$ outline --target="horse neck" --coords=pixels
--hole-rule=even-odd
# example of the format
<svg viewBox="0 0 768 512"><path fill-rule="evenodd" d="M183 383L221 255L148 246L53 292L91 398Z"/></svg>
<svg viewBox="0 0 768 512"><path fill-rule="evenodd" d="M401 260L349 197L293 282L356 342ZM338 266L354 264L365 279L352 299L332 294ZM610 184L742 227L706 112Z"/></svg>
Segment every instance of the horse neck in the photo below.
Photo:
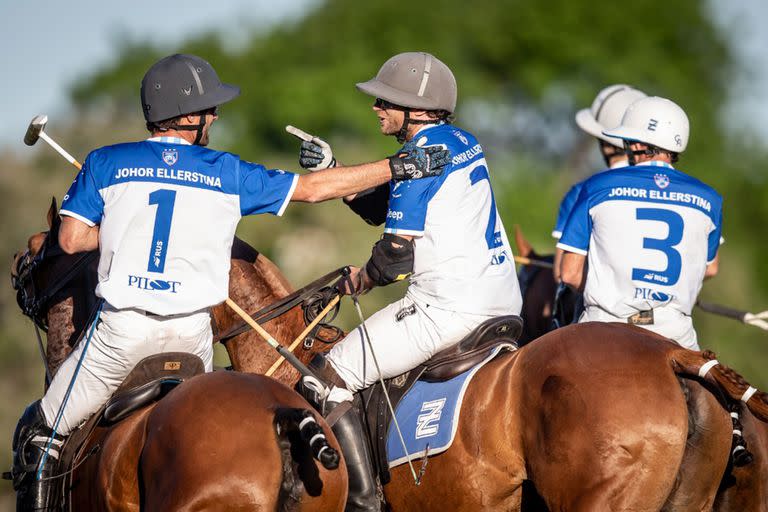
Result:
<svg viewBox="0 0 768 512"><path fill-rule="evenodd" d="M286 296L292 292L290 285L274 264L261 254L252 264L247 261L233 260L230 271L230 298L246 311L252 313ZM265 342L256 332L250 330L226 342L226 348L234 370L252 373L265 373L279 357L276 351ZM278 317L264 324L264 328L283 346L289 346L303 330L305 325L301 308L297 306ZM224 332L234 326L242 324L242 320L226 305L219 305L213 309L213 315L219 332ZM289 363L283 363L272 376L288 385L294 385L300 375ZM306 364L323 347L316 342L310 350L304 349L302 343L294 352L300 360Z"/></svg>
<svg viewBox="0 0 768 512"><path fill-rule="evenodd" d="M75 277L69 282L50 299L46 317L48 327L46 349L47 366L52 377L76 344L87 326L95 307L97 300L94 292L97 282L97 260L94 260L81 274ZM58 268L68 268L73 257L62 257L63 265L58 265Z"/></svg>

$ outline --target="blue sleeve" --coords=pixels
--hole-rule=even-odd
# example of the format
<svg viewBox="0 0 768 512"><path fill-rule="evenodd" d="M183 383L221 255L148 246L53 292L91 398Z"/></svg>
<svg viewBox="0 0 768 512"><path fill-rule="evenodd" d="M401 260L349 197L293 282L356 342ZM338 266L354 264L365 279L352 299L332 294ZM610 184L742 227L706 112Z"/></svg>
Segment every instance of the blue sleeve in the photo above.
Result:
<svg viewBox="0 0 768 512"><path fill-rule="evenodd" d="M290 173L280 170L267 170L264 166L244 161L239 161L239 192L241 215L268 213L281 216L290 200L299 178L297 174Z"/></svg>
<svg viewBox="0 0 768 512"><path fill-rule="evenodd" d="M69 189L62 202L60 214L76 218L91 226L99 224L102 218L104 209L104 202L96 182L95 175L99 170L100 158L91 152L86 159L81 169Z"/></svg>
<svg viewBox="0 0 768 512"><path fill-rule="evenodd" d="M557 247L566 251L584 255L587 253L592 229L592 220L589 213L590 205L590 199L588 189L585 185L581 191L565 224L562 235L559 240Z"/></svg>
<svg viewBox="0 0 768 512"><path fill-rule="evenodd" d="M708 241L708 247L707 264L712 263L716 257L719 247L723 240L721 236L722 232L722 208L719 213L718 220L715 224L715 229L709 234Z"/></svg>
<svg viewBox="0 0 768 512"><path fill-rule="evenodd" d="M392 184L389 199L389 206L385 223L385 232L395 234L417 236L423 235L428 204L439 186L439 176L414 180L396 182Z"/></svg>
<svg viewBox="0 0 768 512"><path fill-rule="evenodd" d="M562 235L567 220L578 198L584 182L580 182L572 186L561 201L555 226L552 235L554 238L559 239Z"/></svg>

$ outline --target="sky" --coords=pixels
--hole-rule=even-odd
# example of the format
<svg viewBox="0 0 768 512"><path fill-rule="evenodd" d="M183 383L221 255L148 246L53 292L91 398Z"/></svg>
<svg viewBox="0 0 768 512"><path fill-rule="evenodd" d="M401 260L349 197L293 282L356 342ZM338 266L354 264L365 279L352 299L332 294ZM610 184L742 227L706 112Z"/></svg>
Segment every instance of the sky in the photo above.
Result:
<svg viewBox="0 0 768 512"><path fill-rule="evenodd" d="M38 114L47 114L51 123L57 115L64 115L68 104L68 88L78 77L109 62L121 40L129 39L161 43L168 47L206 29L229 29L232 36L227 39L236 45L252 27L266 27L275 22L300 16L307 8L316 4L317 0L244 0L186 1L182 10L179 2L159 2L155 0L131 0L127 2L114 2L102 0L40 0L36 1L0 0L0 67L2 74L0 81L0 106L4 118L0 125L0 146L24 151L22 140L31 119Z"/></svg>
<svg viewBox="0 0 768 512"><path fill-rule="evenodd" d="M178 3L152 0L132 0L128 2L106 2L102 0L39 0L35 2L0 0L0 62L3 72L0 82L0 105L4 118L0 126L0 146L23 152L21 140L31 119L38 113L48 114L51 122L66 114L68 88L78 77L108 62L114 54L120 40L127 39L155 42L172 46L198 31L206 29L229 29L231 36L227 38L235 44L251 29L300 16L320 0L245 0L187 1L184 9L178 9ZM715 20L732 39L737 55L750 71L732 82L732 99L723 109L732 127L751 129L759 139L768 140L768 45L768 32L762 22L768 14L768 3L764 0L741 0L737 2L710 0Z"/></svg>

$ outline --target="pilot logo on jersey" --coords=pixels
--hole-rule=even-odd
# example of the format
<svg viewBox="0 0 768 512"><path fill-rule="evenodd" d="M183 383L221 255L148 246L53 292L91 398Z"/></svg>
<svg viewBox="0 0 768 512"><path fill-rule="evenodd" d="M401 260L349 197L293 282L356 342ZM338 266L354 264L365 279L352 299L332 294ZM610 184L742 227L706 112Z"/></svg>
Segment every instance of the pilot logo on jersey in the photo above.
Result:
<svg viewBox="0 0 768 512"><path fill-rule="evenodd" d="M162 158L165 163L170 166L174 165L178 159L178 151L174 149L174 150L167 149L162 152Z"/></svg>
<svg viewBox="0 0 768 512"><path fill-rule="evenodd" d="M664 189L668 187L670 183L670 181L669 177L665 174L658 173L660 174L654 174L654 181L657 186L661 189Z"/></svg>

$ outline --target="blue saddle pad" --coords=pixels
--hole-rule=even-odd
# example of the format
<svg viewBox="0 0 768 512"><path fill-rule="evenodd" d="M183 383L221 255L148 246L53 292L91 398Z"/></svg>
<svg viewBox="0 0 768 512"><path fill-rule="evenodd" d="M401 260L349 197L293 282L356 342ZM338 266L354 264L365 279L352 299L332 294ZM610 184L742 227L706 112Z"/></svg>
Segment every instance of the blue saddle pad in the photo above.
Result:
<svg viewBox="0 0 768 512"><path fill-rule="evenodd" d="M432 455L444 452L451 446L456 433L463 397L472 378L480 368L492 359L503 349L516 350L513 344L495 346L483 361L474 367L448 381L431 383L418 380L396 406L396 417L403 434L407 453L404 450L396 428L391 422L386 444L388 467L392 468L407 462L409 457L413 460L423 457L425 453Z"/></svg>

